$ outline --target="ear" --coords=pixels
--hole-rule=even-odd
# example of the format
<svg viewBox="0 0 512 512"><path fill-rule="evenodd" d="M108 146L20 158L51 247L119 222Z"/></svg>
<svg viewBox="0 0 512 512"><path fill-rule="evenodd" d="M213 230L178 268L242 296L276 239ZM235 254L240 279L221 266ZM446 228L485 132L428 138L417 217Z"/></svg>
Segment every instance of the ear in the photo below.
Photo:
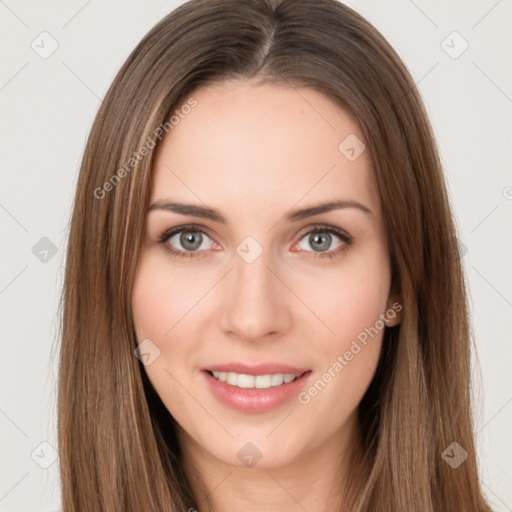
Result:
<svg viewBox="0 0 512 512"><path fill-rule="evenodd" d="M387 327L392 327L396 326L400 324L402 320L402 314L403 306L401 298L398 294L390 294L387 305L386 311L384 314L384 322Z"/></svg>

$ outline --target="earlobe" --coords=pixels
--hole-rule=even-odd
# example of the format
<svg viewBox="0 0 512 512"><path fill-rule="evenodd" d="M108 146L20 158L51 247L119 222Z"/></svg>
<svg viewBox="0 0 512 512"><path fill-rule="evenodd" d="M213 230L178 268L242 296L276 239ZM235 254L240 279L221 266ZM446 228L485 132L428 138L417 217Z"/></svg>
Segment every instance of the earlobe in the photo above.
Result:
<svg viewBox="0 0 512 512"><path fill-rule="evenodd" d="M387 327L394 327L400 324L401 320L400 316L398 315L397 314L396 318L390 318L385 320L385 323Z"/></svg>
<svg viewBox="0 0 512 512"><path fill-rule="evenodd" d="M387 327L392 327L396 326L400 324L402 320L402 312L403 308L402 301L397 299L393 295L389 300L385 315L384 322Z"/></svg>

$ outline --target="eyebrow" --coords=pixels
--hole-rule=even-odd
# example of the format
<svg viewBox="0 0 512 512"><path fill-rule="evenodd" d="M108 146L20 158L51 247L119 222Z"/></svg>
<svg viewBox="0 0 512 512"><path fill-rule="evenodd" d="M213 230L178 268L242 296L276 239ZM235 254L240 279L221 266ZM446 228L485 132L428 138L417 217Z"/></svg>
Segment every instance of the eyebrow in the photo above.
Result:
<svg viewBox="0 0 512 512"><path fill-rule="evenodd" d="M357 201L351 200L335 200L328 202L322 203L304 208L293 210L287 213L284 217L285 221L290 222L295 222L313 216L339 209L357 209L372 217L375 215L369 208ZM208 219L229 226L229 223L225 217L217 211L208 207L192 204L183 203L164 200L157 200L150 206L149 211L158 210L163 210L180 214L185 215Z"/></svg>

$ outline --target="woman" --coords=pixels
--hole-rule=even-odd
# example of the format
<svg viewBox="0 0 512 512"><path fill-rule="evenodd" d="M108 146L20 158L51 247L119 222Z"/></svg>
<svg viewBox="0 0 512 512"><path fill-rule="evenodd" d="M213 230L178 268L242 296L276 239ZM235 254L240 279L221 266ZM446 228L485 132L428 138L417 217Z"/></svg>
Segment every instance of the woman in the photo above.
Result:
<svg viewBox="0 0 512 512"><path fill-rule="evenodd" d="M99 109L83 158L72 217L63 298L63 320L59 386L59 448L64 511L93 510L212 510L489 511L478 482L470 405L470 342L466 296L455 231L435 141L420 95L402 61L376 29L351 9L333 0L191 0L168 15L145 36L119 72Z"/></svg>

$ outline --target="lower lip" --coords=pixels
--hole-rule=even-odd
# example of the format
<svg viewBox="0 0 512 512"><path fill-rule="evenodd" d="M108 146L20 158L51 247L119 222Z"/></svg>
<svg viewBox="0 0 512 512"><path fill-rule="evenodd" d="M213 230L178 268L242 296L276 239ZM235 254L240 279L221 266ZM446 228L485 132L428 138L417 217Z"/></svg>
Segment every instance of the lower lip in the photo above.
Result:
<svg viewBox="0 0 512 512"><path fill-rule="evenodd" d="M214 396L223 404L231 408L242 412L253 413L261 413L270 411L284 404L295 396L297 396L312 372L309 370L292 382L265 389L247 388L241 388L219 381L206 371L202 371L206 377L207 382Z"/></svg>

